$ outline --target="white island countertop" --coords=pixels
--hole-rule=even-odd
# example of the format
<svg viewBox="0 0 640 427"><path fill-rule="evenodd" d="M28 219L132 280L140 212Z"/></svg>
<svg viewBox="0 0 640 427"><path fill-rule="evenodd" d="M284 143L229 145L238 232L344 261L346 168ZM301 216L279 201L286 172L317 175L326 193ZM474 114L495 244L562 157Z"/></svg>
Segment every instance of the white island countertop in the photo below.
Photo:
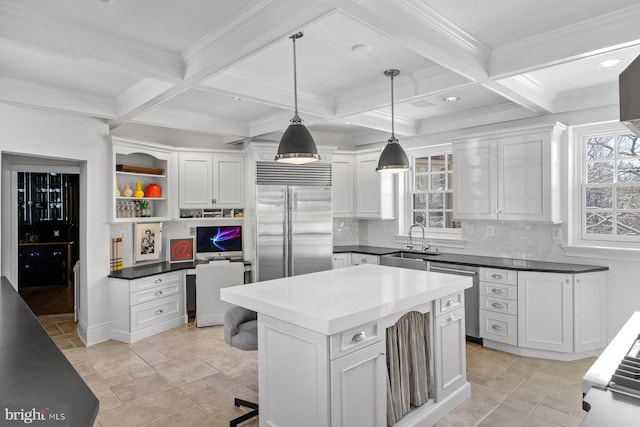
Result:
<svg viewBox="0 0 640 427"><path fill-rule="evenodd" d="M254 283L242 286L221 288L221 299L228 302L326 335L330 335L398 313L404 312L420 305L461 291L472 286L472 278L461 276L376 265L361 265Z"/></svg>

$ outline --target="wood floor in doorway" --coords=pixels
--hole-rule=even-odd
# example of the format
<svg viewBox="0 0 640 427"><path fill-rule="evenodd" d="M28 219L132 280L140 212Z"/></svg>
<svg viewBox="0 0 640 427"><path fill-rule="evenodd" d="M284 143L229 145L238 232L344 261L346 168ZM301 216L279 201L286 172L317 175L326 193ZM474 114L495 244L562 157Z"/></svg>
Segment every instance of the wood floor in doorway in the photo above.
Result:
<svg viewBox="0 0 640 427"><path fill-rule="evenodd" d="M28 287L19 289L19 293L26 303L36 316L73 313L74 309L74 289L73 285L56 285L50 286Z"/></svg>

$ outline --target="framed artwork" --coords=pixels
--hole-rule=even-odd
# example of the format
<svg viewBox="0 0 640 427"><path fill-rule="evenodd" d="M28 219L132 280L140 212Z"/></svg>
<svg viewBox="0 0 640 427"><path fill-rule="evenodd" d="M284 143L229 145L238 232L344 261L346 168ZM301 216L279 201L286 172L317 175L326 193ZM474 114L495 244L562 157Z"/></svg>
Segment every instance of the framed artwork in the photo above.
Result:
<svg viewBox="0 0 640 427"><path fill-rule="evenodd" d="M193 261L194 255L194 237L185 237L183 238L173 238L169 239L169 262L180 262Z"/></svg>
<svg viewBox="0 0 640 427"><path fill-rule="evenodd" d="M135 230L134 255L136 262L160 259L160 253L162 245L161 238L161 223L135 223Z"/></svg>

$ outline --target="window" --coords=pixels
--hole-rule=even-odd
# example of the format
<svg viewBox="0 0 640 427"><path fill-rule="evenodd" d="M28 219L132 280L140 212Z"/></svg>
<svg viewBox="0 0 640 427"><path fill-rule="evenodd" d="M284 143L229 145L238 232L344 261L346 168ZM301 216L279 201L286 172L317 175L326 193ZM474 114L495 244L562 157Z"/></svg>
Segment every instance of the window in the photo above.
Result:
<svg viewBox="0 0 640 427"><path fill-rule="evenodd" d="M453 221L453 205L452 182L453 160L450 150L448 152L435 154L417 154L412 157L413 163L410 191L410 205L409 210L410 216L409 225L416 223L423 225L429 232L436 231L449 231L460 227L460 221Z"/></svg>
<svg viewBox="0 0 640 427"><path fill-rule="evenodd" d="M613 130L581 134L578 141L582 155L582 181L581 232L583 240L590 240L624 242L640 242L640 142L636 136L620 125L612 126Z"/></svg>

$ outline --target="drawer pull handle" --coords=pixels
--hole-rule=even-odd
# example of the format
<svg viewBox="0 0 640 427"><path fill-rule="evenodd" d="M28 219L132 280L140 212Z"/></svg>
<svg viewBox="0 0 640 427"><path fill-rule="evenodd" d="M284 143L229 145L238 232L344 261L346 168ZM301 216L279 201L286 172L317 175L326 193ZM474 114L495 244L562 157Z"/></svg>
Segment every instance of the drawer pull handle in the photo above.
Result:
<svg viewBox="0 0 640 427"><path fill-rule="evenodd" d="M450 299L446 302L445 306L446 304L446 307L451 307L455 302L454 300Z"/></svg>
<svg viewBox="0 0 640 427"><path fill-rule="evenodd" d="M352 342L354 342L356 343L361 341L365 339L366 338L366 334L364 331L360 331L362 332L359 332L352 337Z"/></svg>
<svg viewBox="0 0 640 427"><path fill-rule="evenodd" d="M495 308L501 309L504 308L502 304L500 303L495 302L491 305Z"/></svg>
<svg viewBox="0 0 640 427"><path fill-rule="evenodd" d="M497 331L502 331L504 330L502 326L495 324L491 326L491 328Z"/></svg>
<svg viewBox="0 0 640 427"><path fill-rule="evenodd" d="M502 279L505 277L501 274L492 274L492 278L497 279Z"/></svg>
<svg viewBox="0 0 640 427"><path fill-rule="evenodd" d="M158 315L159 315L163 313L163 310L161 309L159 309L153 314Z"/></svg>
<svg viewBox="0 0 640 427"><path fill-rule="evenodd" d="M163 291L156 291L154 295L158 296L163 294Z"/></svg>
<svg viewBox="0 0 640 427"><path fill-rule="evenodd" d="M503 290L499 288L492 288L491 291L492 293L497 294L502 294L503 292Z"/></svg>
<svg viewBox="0 0 640 427"><path fill-rule="evenodd" d="M456 317L453 315L449 315L451 316L447 317L447 321L448 323L452 322L456 320Z"/></svg>
<svg viewBox="0 0 640 427"><path fill-rule="evenodd" d="M163 279L159 279L161 278L157 279L153 282L156 283L160 283L164 280Z"/></svg>

